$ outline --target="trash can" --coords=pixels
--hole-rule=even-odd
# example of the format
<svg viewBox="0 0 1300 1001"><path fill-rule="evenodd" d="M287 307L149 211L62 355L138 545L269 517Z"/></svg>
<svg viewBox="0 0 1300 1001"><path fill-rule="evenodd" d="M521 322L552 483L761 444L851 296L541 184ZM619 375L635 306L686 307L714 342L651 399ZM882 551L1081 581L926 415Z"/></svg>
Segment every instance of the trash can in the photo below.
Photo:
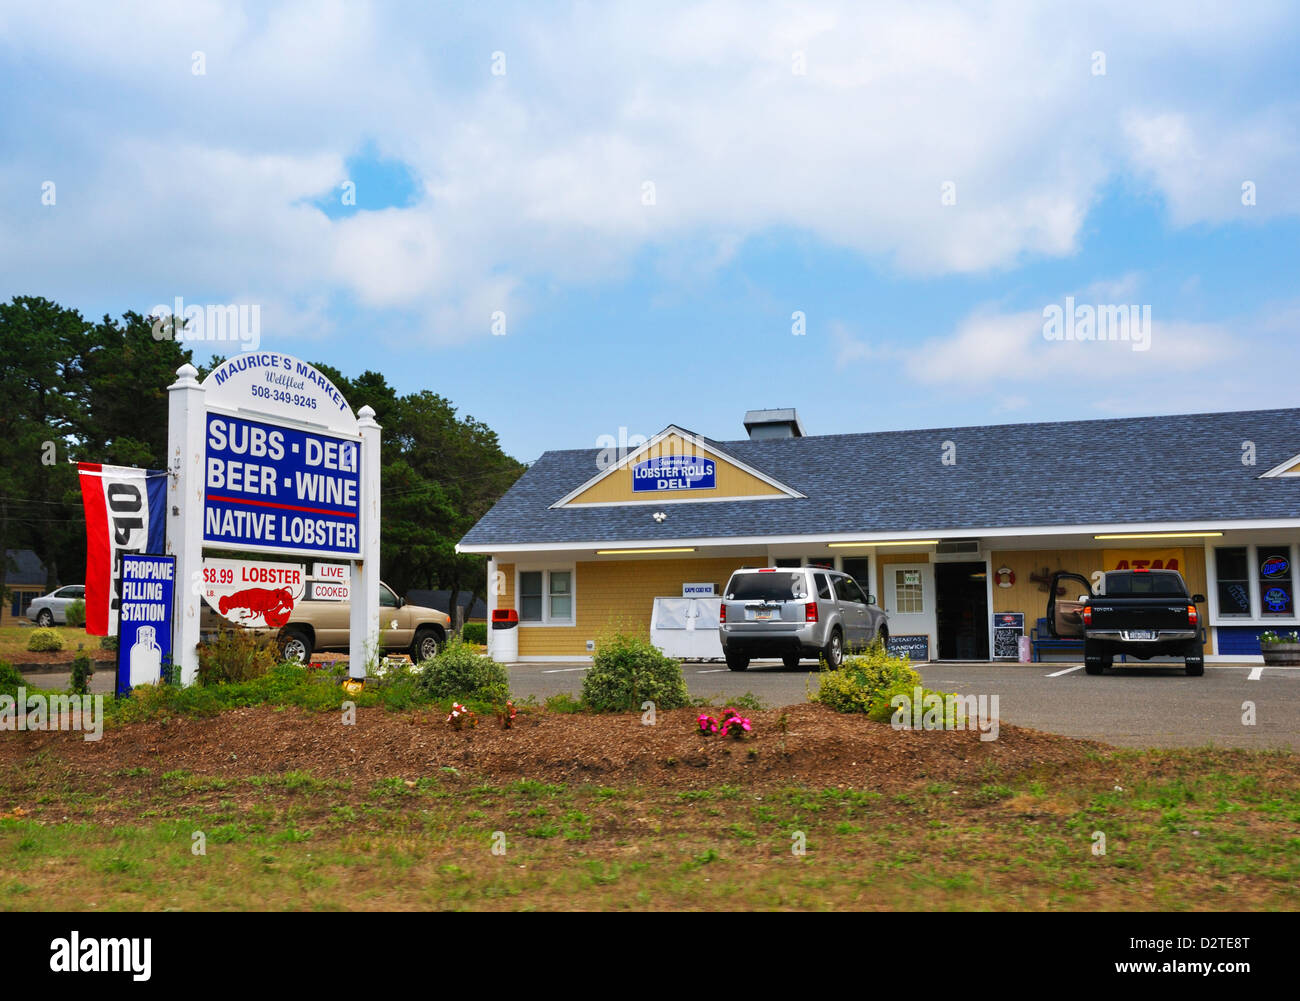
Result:
<svg viewBox="0 0 1300 1001"><path fill-rule="evenodd" d="M492 613L490 643L490 657L498 663L510 663L518 660L518 612L514 609L494 609Z"/></svg>

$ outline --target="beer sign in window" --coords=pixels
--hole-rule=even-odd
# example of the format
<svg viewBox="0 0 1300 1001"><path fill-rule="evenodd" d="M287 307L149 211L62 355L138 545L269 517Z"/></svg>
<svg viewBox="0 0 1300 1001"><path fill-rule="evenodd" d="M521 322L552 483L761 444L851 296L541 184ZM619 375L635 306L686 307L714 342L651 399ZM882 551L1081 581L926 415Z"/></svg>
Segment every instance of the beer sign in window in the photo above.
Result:
<svg viewBox="0 0 1300 1001"><path fill-rule="evenodd" d="M1289 546L1258 546L1257 551L1259 562L1259 590L1261 601L1261 615L1294 615L1293 589Z"/></svg>

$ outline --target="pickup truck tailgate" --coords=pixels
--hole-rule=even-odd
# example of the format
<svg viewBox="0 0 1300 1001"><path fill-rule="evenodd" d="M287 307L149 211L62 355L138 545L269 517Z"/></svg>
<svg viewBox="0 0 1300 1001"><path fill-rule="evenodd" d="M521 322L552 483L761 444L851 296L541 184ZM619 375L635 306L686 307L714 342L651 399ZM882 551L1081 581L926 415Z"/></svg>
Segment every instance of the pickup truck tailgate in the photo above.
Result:
<svg viewBox="0 0 1300 1001"><path fill-rule="evenodd" d="M1189 622L1188 603L1167 597L1153 598L1139 598L1126 596L1113 602L1104 596L1093 596L1089 603L1091 610L1091 623L1087 631L1093 634L1114 629L1127 631L1148 630L1153 632L1153 637L1163 631L1179 631L1192 630L1197 628Z"/></svg>

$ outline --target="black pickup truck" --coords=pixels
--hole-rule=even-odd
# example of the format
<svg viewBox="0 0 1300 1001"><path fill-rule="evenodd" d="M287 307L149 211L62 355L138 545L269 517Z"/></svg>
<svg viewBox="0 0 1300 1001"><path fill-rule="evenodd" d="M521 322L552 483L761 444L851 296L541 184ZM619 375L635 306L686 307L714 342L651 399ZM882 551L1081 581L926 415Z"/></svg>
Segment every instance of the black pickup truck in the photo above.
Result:
<svg viewBox="0 0 1300 1001"><path fill-rule="evenodd" d="M1202 633L1197 605L1206 599L1200 594L1190 596L1181 574L1173 570L1136 570L1098 572L1091 581L1078 574L1059 572L1052 577L1046 616L1053 636L1084 640L1085 671L1096 676L1112 665L1116 653L1144 660L1163 655L1182 657L1188 676L1201 676L1204 672ZM1077 599L1060 596L1060 592L1079 594Z"/></svg>

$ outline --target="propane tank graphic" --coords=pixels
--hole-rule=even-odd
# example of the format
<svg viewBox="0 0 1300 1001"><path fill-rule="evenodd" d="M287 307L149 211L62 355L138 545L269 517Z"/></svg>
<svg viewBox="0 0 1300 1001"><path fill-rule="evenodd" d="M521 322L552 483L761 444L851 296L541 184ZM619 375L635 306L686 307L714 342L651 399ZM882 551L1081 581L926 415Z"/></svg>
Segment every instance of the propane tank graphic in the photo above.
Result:
<svg viewBox="0 0 1300 1001"><path fill-rule="evenodd" d="M142 684L152 684L161 681L161 667L162 651L155 638L156 632L154 626L141 626L137 629L136 640L129 653L129 682L132 687Z"/></svg>

